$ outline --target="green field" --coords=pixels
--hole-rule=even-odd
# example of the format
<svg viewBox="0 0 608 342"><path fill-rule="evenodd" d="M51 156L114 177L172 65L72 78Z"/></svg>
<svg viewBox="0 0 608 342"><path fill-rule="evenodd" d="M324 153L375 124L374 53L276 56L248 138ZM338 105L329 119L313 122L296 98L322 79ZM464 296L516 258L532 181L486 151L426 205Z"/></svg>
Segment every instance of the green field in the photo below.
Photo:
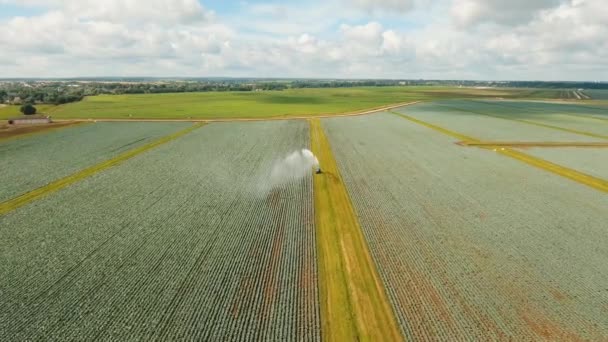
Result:
<svg viewBox="0 0 608 342"><path fill-rule="evenodd" d="M593 99L602 100L608 100L608 90L604 89L602 90L591 89L587 90L584 90L584 93L589 96Z"/></svg>
<svg viewBox="0 0 608 342"><path fill-rule="evenodd" d="M188 127L191 123L154 123L131 122L127 123L89 123L50 132L46 134L36 134L30 137L12 140L0 143L0 174L11 181L4 184L0 191L0 202L43 186L54 180L71 174L85 167L111 158L123 152L137 147L183 128Z"/></svg>
<svg viewBox="0 0 608 342"><path fill-rule="evenodd" d="M608 340L608 255L606 223L608 219L608 137L607 111L597 106L495 99L498 93L483 99L442 99L394 109L388 112L351 117L251 122L177 123L86 123L0 142L0 170L6 180L0 194L0 341L54 340L220 340L316 341L333 337L365 340L374 336L411 340L549 341ZM310 166L300 169L290 156L302 148L311 148L318 155L323 173L313 174ZM546 142L590 145L581 148L541 146ZM89 100L72 106L86 106Z"/></svg>
<svg viewBox="0 0 608 342"><path fill-rule="evenodd" d="M608 325L604 284L608 283L605 245L608 198L606 194L487 150L457 146L453 138L390 114L375 114L361 117L324 119L325 128L369 245L407 340L604 340L608 335ZM435 106L439 116L461 115L444 111L442 106ZM454 129L456 120L442 120L445 127ZM510 132L515 139L521 133L515 127ZM402 109L406 113L414 111L419 105ZM607 167L608 159L595 161ZM481 123L479 133L490 127ZM570 162L569 167L587 169Z"/></svg>
<svg viewBox="0 0 608 342"><path fill-rule="evenodd" d="M320 338L316 278L311 174L274 189L268 176L275 161L308 144L308 125L300 120L262 123L211 124L71 186L0 217L0 292L3 296L0 311L0 341L49 340L116 340L265 340L282 341L288 339L314 341Z"/></svg>
<svg viewBox="0 0 608 342"><path fill-rule="evenodd" d="M556 96L556 91L543 91L520 89L486 89L427 87L371 87L364 88L295 89L282 91L246 92L223 92L123 95L106 95L87 97L83 101L49 108L42 108L41 112L45 112L58 119L145 118L165 119L210 118L253 118L332 114L359 111L397 103L444 98L498 97L505 98L540 98ZM0 109L0 118L14 116L18 109Z"/></svg>
<svg viewBox="0 0 608 342"><path fill-rule="evenodd" d="M400 108L397 111L434 124L449 127L461 133L476 137L482 140L509 141L606 141L608 137L608 121L600 120L604 118L608 119L608 111L583 105L560 104L533 102L511 101L446 100L442 100Z"/></svg>
<svg viewBox="0 0 608 342"><path fill-rule="evenodd" d="M5 120L23 115L20 113L20 106L0 106L0 120ZM38 113L43 114L50 112L52 110L58 107L51 105L36 105Z"/></svg>
<svg viewBox="0 0 608 342"><path fill-rule="evenodd" d="M263 118L326 115L361 111L403 102L454 99L487 98L539 100L548 99L561 99L564 91L557 89L494 88L421 87L370 87L348 88L294 89L282 91L180 93L158 94L116 95L104 95L87 97L83 101L58 106L38 105L39 113L48 114L57 119L190 119ZM0 107L0 120L11 118L19 115L19 106ZM583 101L590 106L605 106L605 101Z"/></svg>

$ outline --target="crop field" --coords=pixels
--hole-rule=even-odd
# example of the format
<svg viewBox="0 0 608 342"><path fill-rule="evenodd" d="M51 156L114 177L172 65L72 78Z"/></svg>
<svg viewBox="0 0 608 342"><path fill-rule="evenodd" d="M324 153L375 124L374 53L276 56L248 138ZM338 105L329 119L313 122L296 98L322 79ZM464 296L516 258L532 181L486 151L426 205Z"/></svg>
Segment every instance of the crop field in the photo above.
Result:
<svg viewBox="0 0 608 342"><path fill-rule="evenodd" d="M585 92L584 93L592 98L592 99L597 100L608 100L608 90L602 89L604 90L594 89L587 89L583 91Z"/></svg>
<svg viewBox="0 0 608 342"><path fill-rule="evenodd" d="M249 122L90 122L0 141L0 171L6 180L0 192L0 341L67 340L261 340L265 341L434 340L608 340L608 230L608 112L597 105L497 99L495 94L473 99L443 99L361 116ZM323 172L314 175L308 162L300 164L305 153L318 157Z"/></svg>
<svg viewBox="0 0 608 342"><path fill-rule="evenodd" d="M577 339L602 340L608 336L608 294L604 286L608 281L608 265L605 261L608 250L605 243L608 200L604 193L485 149L462 147L454 144L455 139L393 114L377 114L361 117L324 119L323 124L371 251L407 340L568 340ZM416 107L401 110L410 114Z"/></svg>
<svg viewBox="0 0 608 342"><path fill-rule="evenodd" d="M558 104L543 102L534 103L528 102L504 101L474 101L471 109L477 113L494 115L521 120L525 123L556 129L562 128L564 132L570 130L578 134L585 133L589 133L591 137L599 137L608 139L608 109L586 105Z"/></svg>
<svg viewBox="0 0 608 342"><path fill-rule="evenodd" d="M282 91L245 92L216 92L130 95L108 95L88 97L80 102L49 108L46 112L56 119L120 118L124 119L143 118L197 118L208 119L276 117L329 114L352 112L375 108L397 103L444 98L498 97L505 98L512 98L534 96L526 89L479 89L444 87L362 87L358 88L294 89Z"/></svg>
<svg viewBox="0 0 608 342"><path fill-rule="evenodd" d="M129 149L140 146L160 137L192 125L191 123L92 123L63 128L51 132L38 134L32 136L0 142L0 173L6 181L0 189L0 202L42 186L54 180L65 176L92 164L108 159Z"/></svg>
<svg viewBox="0 0 608 342"><path fill-rule="evenodd" d="M592 119L586 116L577 117L578 114L572 114L563 118L560 113L551 110L559 110L571 113L576 109L585 113L592 112L596 115L608 115L607 110L586 110L584 106L566 106L560 109L559 105L540 103L529 103L535 111L524 109L524 102L493 101L489 102L457 100L447 100L416 105L398 110L400 112L407 112L408 115L431 123L448 127L464 134L474 136L483 140L512 141L570 141L574 142L587 141L606 141L608 137L608 121Z"/></svg>
<svg viewBox="0 0 608 342"><path fill-rule="evenodd" d="M561 165L583 172L590 175L604 179L608 179L608 148L586 148L569 147L565 148L529 148L525 149L526 153L549 161Z"/></svg>
<svg viewBox="0 0 608 342"><path fill-rule="evenodd" d="M297 121L264 123L210 124L41 199L0 216L0 292L4 301L0 311L0 340L287 340L318 340L320 336L316 278L316 257L311 175L272 188L267 173L274 161L296 148L309 145L308 123Z"/></svg>

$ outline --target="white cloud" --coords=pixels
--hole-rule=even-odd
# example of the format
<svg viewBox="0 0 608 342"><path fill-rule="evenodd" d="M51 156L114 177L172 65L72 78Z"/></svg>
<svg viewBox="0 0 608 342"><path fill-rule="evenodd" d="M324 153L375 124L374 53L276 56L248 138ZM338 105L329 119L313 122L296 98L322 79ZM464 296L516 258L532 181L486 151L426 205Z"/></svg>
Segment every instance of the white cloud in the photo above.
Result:
<svg viewBox="0 0 608 342"><path fill-rule="evenodd" d="M198 0L84 0L0 0L6 4L14 4L22 6L43 7L61 11L66 14L82 19L97 20L135 24L150 21L157 23L185 23L208 19L213 14L204 9Z"/></svg>
<svg viewBox="0 0 608 342"><path fill-rule="evenodd" d="M7 18L0 22L1 76L71 76L96 75L314 77L457 78L496 79L592 79L608 77L608 14L604 0L534 0L505 2L496 0L443 0L433 6L422 7L410 1L355 1L347 7L342 0L292 4L243 4L235 15L217 14L195 0L141 0L73 1L34 0L16 1L0 0L0 2L39 7L45 13L29 17ZM422 12L426 20L416 20Z"/></svg>
<svg viewBox="0 0 608 342"><path fill-rule="evenodd" d="M403 13L411 10L414 6L414 0L348 0L348 4L353 5L361 9L374 12L392 12L394 11Z"/></svg>
<svg viewBox="0 0 608 342"><path fill-rule="evenodd" d="M554 7L560 4L564 0L511 0L507 1L501 0L454 0L452 6L451 13L456 23L461 26L467 26L482 23L515 24L526 22L533 18L542 10Z"/></svg>

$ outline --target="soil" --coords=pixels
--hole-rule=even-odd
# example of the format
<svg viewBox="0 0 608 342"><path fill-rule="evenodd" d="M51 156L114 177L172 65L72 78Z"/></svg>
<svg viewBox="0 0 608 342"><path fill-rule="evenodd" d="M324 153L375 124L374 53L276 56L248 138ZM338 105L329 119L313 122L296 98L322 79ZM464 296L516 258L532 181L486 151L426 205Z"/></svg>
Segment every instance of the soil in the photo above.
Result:
<svg viewBox="0 0 608 342"><path fill-rule="evenodd" d="M62 122L46 124L32 125L14 126L4 122L0 124L0 140L4 139L17 137L23 135L41 132L48 130L60 128L69 126L77 124L79 122Z"/></svg>

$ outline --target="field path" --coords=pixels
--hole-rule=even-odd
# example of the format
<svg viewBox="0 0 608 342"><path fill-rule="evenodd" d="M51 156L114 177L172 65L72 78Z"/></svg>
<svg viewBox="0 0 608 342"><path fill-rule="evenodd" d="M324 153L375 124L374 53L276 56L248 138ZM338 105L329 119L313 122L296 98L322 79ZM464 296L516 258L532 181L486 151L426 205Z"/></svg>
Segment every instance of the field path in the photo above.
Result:
<svg viewBox="0 0 608 342"><path fill-rule="evenodd" d="M339 172L327 138L324 133L320 119L310 119L312 152L319 158L323 173L314 176L315 219L317 234L320 303L323 340L332 341L394 341L403 340L397 321L373 261L350 199Z"/></svg>

